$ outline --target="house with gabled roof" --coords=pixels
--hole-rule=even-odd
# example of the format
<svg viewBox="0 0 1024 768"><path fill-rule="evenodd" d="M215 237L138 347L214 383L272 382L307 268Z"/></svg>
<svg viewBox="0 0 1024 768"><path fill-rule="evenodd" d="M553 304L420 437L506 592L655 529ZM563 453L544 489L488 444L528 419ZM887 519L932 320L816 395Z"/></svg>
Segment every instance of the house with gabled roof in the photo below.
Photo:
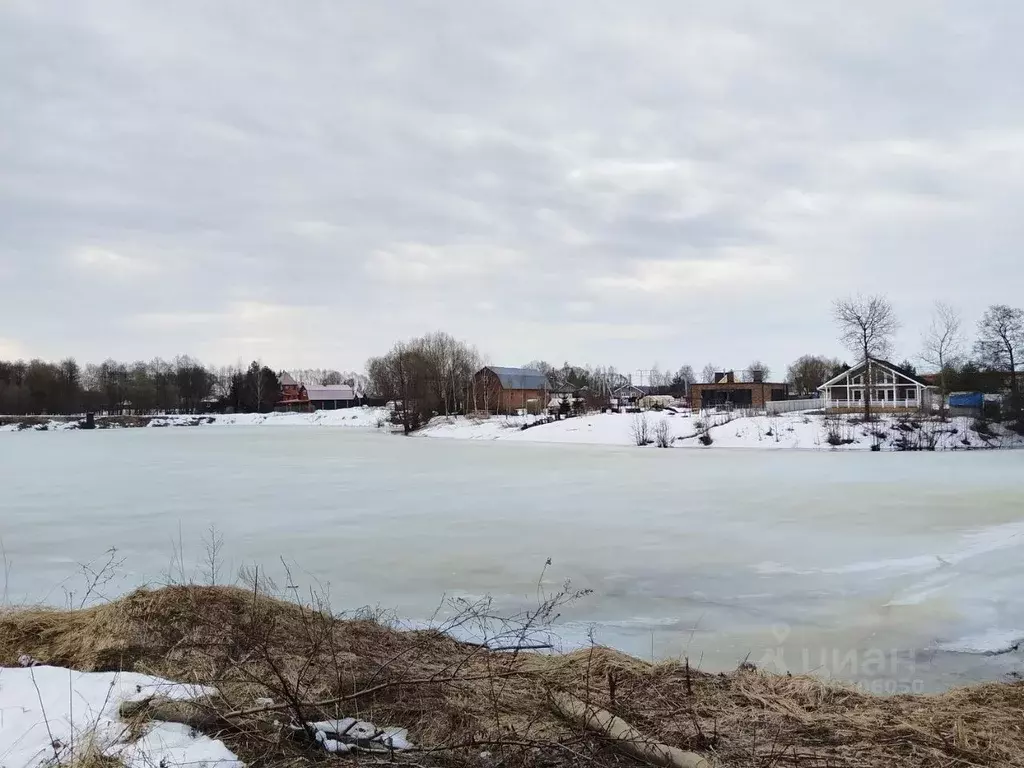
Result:
<svg viewBox="0 0 1024 768"><path fill-rule="evenodd" d="M822 384L817 390L822 394L823 408L832 411L860 411L864 409L864 397L870 397L871 410L884 412L930 410L933 389L926 381L909 371L879 358L870 357Z"/></svg>
<svg viewBox="0 0 1024 768"><path fill-rule="evenodd" d="M359 393L351 386L343 384L330 384L328 385L310 385L306 387L307 396L310 403L311 410L334 410L344 408L354 407L360 404Z"/></svg>
<svg viewBox="0 0 1024 768"><path fill-rule="evenodd" d="M279 398L274 410L285 411L303 411L309 409L309 400L305 386L301 383L296 381L292 375L285 371L280 374L278 378L280 390Z"/></svg>
<svg viewBox="0 0 1024 768"><path fill-rule="evenodd" d="M476 410L481 410L489 413L512 414L521 411L539 413L545 409L550 399L549 395L551 389L547 376L539 370L523 368L496 366L486 366L475 374L473 386L473 398Z"/></svg>

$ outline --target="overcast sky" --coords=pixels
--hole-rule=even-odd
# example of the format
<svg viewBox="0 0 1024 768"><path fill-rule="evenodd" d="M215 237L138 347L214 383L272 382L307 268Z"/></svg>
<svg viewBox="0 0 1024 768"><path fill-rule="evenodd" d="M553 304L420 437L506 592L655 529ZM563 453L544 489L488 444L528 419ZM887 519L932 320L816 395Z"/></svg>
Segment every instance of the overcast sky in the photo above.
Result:
<svg viewBox="0 0 1024 768"><path fill-rule="evenodd" d="M803 352L841 354L829 308L833 298L858 291L886 293L903 321L894 356L914 358L934 299L960 307L971 326L989 303L1024 304L1024 45L1024 7L1018 2L791 0L784 2L411 1L181 2L4 0L0 13L0 355L133 359L189 353L215 365L259 357L277 368L309 366L357 369L396 340L440 328L477 345L493 364L519 365L534 358L637 368L715 365L740 368L760 357L778 372Z"/></svg>

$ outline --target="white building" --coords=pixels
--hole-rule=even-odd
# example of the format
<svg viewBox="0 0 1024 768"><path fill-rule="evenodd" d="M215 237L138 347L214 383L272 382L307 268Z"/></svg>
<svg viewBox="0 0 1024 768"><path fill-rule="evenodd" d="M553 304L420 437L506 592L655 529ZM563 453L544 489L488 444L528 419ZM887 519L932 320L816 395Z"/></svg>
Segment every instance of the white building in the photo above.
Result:
<svg viewBox="0 0 1024 768"><path fill-rule="evenodd" d="M826 410L841 410L859 411L864 408L865 389L869 390L871 409L883 411L918 410L930 410L932 388L915 375L886 361L871 357L866 363L862 362L821 385L817 390L822 393L823 405Z"/></svg>

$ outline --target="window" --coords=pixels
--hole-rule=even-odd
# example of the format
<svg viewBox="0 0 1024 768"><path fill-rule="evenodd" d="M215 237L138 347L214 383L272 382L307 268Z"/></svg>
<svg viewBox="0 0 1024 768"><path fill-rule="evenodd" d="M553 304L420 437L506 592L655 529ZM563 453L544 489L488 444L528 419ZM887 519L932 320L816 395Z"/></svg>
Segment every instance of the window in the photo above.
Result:
<svg viewBox="0 0 1024 768"><path fill-rule="evenodd" d="M858 390L854 391L854 400L857 401L861 401L862 399L862 392L861 390Z"/></svg>
<svg viewBox="0 0 1024 768"><path fill-rule="evenodd" d="M908 388L906 394L906 400L917 400L917 390Z"/></svg>

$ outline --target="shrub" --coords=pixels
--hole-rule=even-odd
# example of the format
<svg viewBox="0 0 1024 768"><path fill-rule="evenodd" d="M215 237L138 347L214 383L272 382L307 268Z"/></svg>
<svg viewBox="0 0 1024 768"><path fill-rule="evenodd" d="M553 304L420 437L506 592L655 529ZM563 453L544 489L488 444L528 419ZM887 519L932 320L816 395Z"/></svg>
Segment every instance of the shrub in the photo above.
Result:
<svg viewBox="0 0 1024 768"><path fill-rule="evenodd" d="M711 446L713 442L712 436L711 438L710 433L705 431L699 435L698 439L701 444L705 446Z"/></svg>
<svg viewBox="0 0 1024 768"><path fill-rule="evenodd" d="M825 428L826 442L833 447L849 444L855 442L852 436L848 435L848 430L844 429L844 423L839 417L834 417L825 419Z"/></svg>
<svg viewBox="0 0 1024 768"><path fill-rule="evenodd" d="M633 418L631 429L631 433L635 443L638 446L644 446L650 444L652 441L650 434L650 425L646 415L642 413L637 413Z"/></svg>
<svg viewBox="0 0 1024 768"><path fill-rule="evenodd" d="M658 448L669 448L673 439L670 426L667 419L662 419L657 425L655 429L655 443Z"/></svg>
<svg viewBox="0 0 1024 768"><path fill-rule="evenodd" d="M995 435L992 429L990 422L984 419L975 419L971 425L971 429L983 438L994 437Z"/></svg>

